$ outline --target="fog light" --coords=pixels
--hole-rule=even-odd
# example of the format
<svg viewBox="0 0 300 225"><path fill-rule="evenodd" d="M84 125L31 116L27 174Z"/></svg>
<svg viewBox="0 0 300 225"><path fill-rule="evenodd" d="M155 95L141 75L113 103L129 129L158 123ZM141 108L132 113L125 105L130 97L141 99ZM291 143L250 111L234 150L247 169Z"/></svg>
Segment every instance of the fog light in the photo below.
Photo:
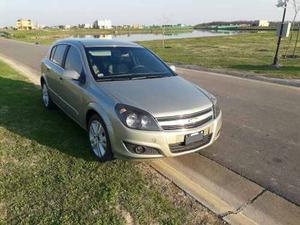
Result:
<svg viewBox="0 0 300 225"><path fill-rule="evenodd" d="M142 155L140 154L147 155L161 155L160 151L157 149L151 147L138 145L126 142L124 142L125 145L128 150L132 153Z"/></svg>
<svg viewBox="0 0 300 225"><path fill-rule="evenodd" d="M139 154L143 154L145 152L145 148L142 146L136 146L134 149L135 153Z"/></svg>

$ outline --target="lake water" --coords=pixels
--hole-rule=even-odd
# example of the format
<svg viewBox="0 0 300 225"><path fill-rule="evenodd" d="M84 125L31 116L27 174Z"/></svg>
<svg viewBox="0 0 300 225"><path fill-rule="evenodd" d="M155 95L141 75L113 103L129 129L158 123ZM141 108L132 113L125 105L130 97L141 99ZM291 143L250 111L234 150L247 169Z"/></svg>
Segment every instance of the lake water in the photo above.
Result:
<svg viewBox="0 0 300 225"><path fill-rule="evenodd" d="M133 41L131 42L138 41L148 41L155 40L170 39L191 38L200 37L221 36L228 35L232 35L240 33L239 31L210 31L198 30L194 30L191 32L180 33L166 34L165 35L159 34L129 34L115 35L111 34L107 35L93 35L77 36L73 36L73 38L90 38L107 39L111 39L125 41Z"/></svg>

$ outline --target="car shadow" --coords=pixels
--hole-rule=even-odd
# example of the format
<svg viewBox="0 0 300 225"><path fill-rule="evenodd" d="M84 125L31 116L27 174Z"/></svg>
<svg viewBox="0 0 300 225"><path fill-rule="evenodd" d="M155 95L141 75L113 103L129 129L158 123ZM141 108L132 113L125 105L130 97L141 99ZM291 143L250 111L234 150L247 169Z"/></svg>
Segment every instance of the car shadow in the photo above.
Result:
<svg viewBox="0 0 300 225"><path fill-rule="evenodd" d="M94 161L96 160L89 149L88 138L86 132L78 125L60 110L45 110L41 101L39 88L31 83L22 80L0 77L0 126L13 133L42 145L71 156L89 161Z"/></svg>

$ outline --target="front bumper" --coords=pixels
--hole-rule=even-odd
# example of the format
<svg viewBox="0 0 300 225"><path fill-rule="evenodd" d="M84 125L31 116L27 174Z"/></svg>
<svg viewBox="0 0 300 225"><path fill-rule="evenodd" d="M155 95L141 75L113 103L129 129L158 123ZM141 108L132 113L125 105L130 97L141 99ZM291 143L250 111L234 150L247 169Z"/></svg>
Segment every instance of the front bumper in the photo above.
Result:
<svg viewBox="0 0 300 225"><path fill-rule="evenodd" d="M122 158L129 159L127 158L142 159L149 159L167 157L173 157L187 154L191 153L196 152L211 145L218 139L222 125L222 111L216 119L210 121L202 126L192 129L181 130L171 131L143 131L130 129L126 127L118 121L114 122L111 132L110 139L114 155L118 158ZM184 138L186 134L191 134L208 129L210 137L208 141L203 145L199 146L195 145L195 148L188 148L188 150L175 153L171 151L170 146L172 146L184 142ZM126 147L125 143L128 143L136 145L149 147L158 150L158 152L154 154L136 154L131 151Z"/></svg>

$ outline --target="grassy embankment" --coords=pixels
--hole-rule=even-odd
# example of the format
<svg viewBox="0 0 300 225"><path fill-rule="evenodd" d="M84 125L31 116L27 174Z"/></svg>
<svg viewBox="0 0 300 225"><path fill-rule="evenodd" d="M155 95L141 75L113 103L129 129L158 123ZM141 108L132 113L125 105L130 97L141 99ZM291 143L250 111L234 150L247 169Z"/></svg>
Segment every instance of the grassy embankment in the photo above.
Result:
<svg viewBox="0 0 300 225"><path fill-rule="evenodd" d="M261 75L280 78L296 79L300 79L300 41L296 52L299 58L293 59L281 59L279 63L283 66L279 69L275 69L270 66L272 63L276 47L277 38L275 36L274 32L264 32L266 33L244 34L231 36L213 37L206 37L175 40L166 40L165 42L166 48L162 48L162 41L139 42L144 46L151 49L166 61L171 63L195 65L206 68L217 69L228 71L233 71L252 72ZM281 54L284 54L289 39L284 38L282 43ZM288 54L291 54L292 46Z"/></svg>
<svg viewBox="0 0 300 225"><path fill-rule="evenodd" d="M156 177L145 163L123 161L116 161L105 163L96 162L89 152L86 133L59 110L49 111L44 110L40 102L40 94L38 89L19 74L0 61L0 200L0 224L101 224L105 225L122 224L161 224L223 224L220 220L202 207L190 208L196 202L178 197L180 192L170 192L170 183Z"/></svg>
<svg viewBox="0 0 300 225"><path fill-rule="evenodd" d="M41 44L52 44L55 40L60 39L72 37L83 37L86 35L90 35L94 36L101 35L107 35L111 34L111 35L134 34L159 34L163 32L162 28L155 28L135 29L131 28L129 29L118 29L110 30L88 29L71 29L67 30L55 29L33 30L29 31L13 30L5 31L11 34L10 38L17 40L28 42L33 42L33 43L37 42ZM163 31L166 33L190 32L191 32L193 28L167 28Z"/></svg>

